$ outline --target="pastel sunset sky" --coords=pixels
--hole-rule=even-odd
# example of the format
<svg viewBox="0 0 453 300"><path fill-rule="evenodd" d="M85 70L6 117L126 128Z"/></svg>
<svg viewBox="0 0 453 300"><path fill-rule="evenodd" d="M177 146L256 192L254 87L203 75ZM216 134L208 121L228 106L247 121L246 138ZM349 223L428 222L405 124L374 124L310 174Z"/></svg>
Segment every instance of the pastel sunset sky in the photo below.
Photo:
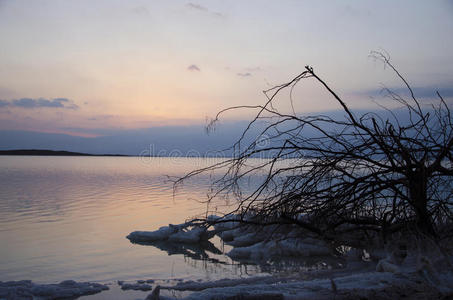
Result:
<svg viewBox="0 0 453 300"><path fill-rule="evenodd" d="M264 0L158 1L118 1L110 0L50 1L0 0L0 129L60 133L83 136L98 136L107 130L131 130L163 126L182 126L205 123L205 117L211 117L219 110L229 106L258 104L265 100L262 90L289 80L309 65L355 108L366 108L373 104L370 100L382 86L398 89L402 86L394 74L369 57L370 50L387 51L398 68L407 78L420 97L429 97L428 91L440 90L447 99L453 97L453 1L415 1L308 1L298 0L268 1ZM297 112L316 112L338 108L317 85L308 83L295 92ZM231 120L244 119L247 115L238 113L225 116Z"/></svg>

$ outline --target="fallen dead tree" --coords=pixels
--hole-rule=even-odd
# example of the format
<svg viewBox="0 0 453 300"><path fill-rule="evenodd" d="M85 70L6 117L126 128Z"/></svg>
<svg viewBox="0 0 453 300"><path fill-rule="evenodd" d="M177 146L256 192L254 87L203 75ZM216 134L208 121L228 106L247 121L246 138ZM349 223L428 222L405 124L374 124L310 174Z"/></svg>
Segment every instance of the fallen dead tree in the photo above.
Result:
<svg viewBox="0 0 453 300"><path fill-rule="evenodd" d="M183 242L182 235L188 235L186 242L198 243L212 234L218 235L226 243L234 247L227 255L235 259L265 260L274 255L343 255L373 262L376 270L371 277L391 273L391 283L383 287L354 291L325 280L323 285L339 286L331 289L339 299L364 295L371 299L379 299L377 295L368 294L384 289L390 298L404 292L405 286L417 298L414 282L420 282L426 290L419 295L431 297L451 295L453 232L453 120L451 114L451 103L436 92L428 102L420 100L410 85L384 53L373 52L372 56L394 72L406 90L398 93L386 88L382 90L393 102L390 107L380 106L380 110L357 114L310 66L288 82L265 91L266 102L260 105L231 107L220 111L208 126L210 131L224 113L240 109L255 110L256 114L231 149L233 157L194 171L175 181L175 188L193 176L221 170L222 175L214 180L206 202L208 208L203 216L190 221L190 226L170 233L165 239ZM328 93L341 111L341 115L306 115L292 111L278 111L276 103L279 95L288 89L290 93L290 105L294 104L291 91L306 80L312 80ZM230 199L231 206L224 216L217 217L209 216L217 212L216 204L224 198ZM256 177L263 179L250 190L243 190L244 184ZM237 295L245 295L247 288L238 288ZM224 299L213 292L211 299ZM246 137L256 132L250 143ZM144 234L130 234L136 237Z"/></svg>
<svg viewBox="0 0 453 300"><path fill-rule="evenodd" d="M211 192L206 201L208 208L205 217L214 211L218 200L224 198L235 199L227 216L240 216L234 222L265 226L293 224L325 241L364 247L376 243L382 245L401 235L427 237L432 240L449 244L453 235L453 121L450 111L451 105L437 91L429 102L419 100L408 82L384 54L373 51L372 56L394 72L406 90L400 93L384 88L384 92L393 102L392 107L388 108L381 106L379 110L366 113L355 113L339 95L309 66L292 80L265 91L267 100L263 105L231 107L220 111L207 128L212 128L222 114L239 109L257 110L256 114L235 144L231 147L233 157L204 168L193 171L175 181L175 188L188 178L208 172L222 170L223 175L213 181ZM309 80L313 80L327 92L342 111L342 115L303 115L293 110L289 112L276 110L275 105L279 95L285 90L291 90ZM242 187L245 182L258 175L263 178L258 185L246 192ZM258 131L252 142L246 142L245 136ZM233 222L226 217L215 222ZM213 220L202 218L208 225ZM257 157L266 157L261 160L252 160ZM295 100L290 96L291 105Z"/></svg>

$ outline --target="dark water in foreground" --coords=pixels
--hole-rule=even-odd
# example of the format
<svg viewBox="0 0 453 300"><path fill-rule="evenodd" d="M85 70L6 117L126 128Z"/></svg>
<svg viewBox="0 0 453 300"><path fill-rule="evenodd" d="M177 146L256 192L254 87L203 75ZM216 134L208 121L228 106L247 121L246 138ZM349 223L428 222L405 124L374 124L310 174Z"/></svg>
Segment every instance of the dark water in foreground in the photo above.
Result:
<svg viewBox="0 0 453 300"><path fill-rule="evenodd" d="M204 211L205 206L194 200L205 199L209 181L207 176L190 181L173 198L172 185L164 175L180 176L188 171L213 162L191 158L151 158L143 159L131 157L61 157L5 156L0 158L0 281L26 279L48 283L68 279L90 281L133 280L147 278L168 278L211 279L257 273L259 268L252 266L238 266L222 254L210 255L223 263L196 260L186 255L171 255L155 247L132 244L124 236L135 230L153 230L170 223L181 223L187 218Z"/></svg>

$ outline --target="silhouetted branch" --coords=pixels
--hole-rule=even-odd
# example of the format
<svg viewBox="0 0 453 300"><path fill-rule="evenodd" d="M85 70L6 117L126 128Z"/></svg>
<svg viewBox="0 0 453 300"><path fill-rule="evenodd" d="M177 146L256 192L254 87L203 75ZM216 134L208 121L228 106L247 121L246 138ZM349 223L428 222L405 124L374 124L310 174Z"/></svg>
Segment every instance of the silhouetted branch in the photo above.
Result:
<svg viewBox="0 0 453 300"><path fill-rule="evenodd" d="M221 197L234 197L236 201L228 215L237 214L240 222L259 225L294 224L310 232L333 240L351 232L360 232L367 236L377 232L383 236L411 228L433 237L449 234L452 228L453 188L453 125L449 106L437 91L438 103L430 106L422 104L416 97L408 82L390 61L389 56L380 52L372 52L371 56L381 61L394 72L407 89L410 99L386 89L387 93L392 100L401 105L406 118L381 105L382 111L356 115L336 92L308 66L298 75L288 82L264 91L267 99L263 105L230 107L219 112L208 126L212 127L224 112L240 109L250 109L258 111L233 146L233 157L199 170L193 171L176 181L175 186L190 177L214 170L224 170L223 174L212 182L212 191L207 200L208 204ZM301 81L311 79L319 83L335 100L346 115L342 118L320 115L305 116L295 114L291 90ZM281 91L289 88L292 113L280 112L272 105ZM263 179L248 192L243 189L244 182L258 175ZM250 142L246 143L245 136L251 133L252 128L259 128L258 135ZM264 136L267 140L266 146L259 143ZM264 127L257 120L269 120ZM266 157L259 161L254 157Z"/></svg>

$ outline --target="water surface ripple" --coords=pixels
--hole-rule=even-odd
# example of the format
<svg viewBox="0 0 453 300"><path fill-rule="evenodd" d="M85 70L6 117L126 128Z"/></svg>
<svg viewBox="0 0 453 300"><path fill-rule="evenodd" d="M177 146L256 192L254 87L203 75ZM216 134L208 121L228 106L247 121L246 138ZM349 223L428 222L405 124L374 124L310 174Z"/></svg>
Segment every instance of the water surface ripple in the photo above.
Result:
<svg viewBox="0 0 453 300"><path fill-rule="evenodd" d="M205 199L209 181L209 177L201 177L188 183L173 198L172 185L165 175L178 176L209 162L194 158L149 158L145 161L136 157L48 157L26 156L2 156L0 162L0 281L30 279L39 282L53 282L65 279L100 281L152 278L213 278L218 270L221 276L242 272L241 268L195 262L182 255L170 255L156 248L132 244L124 237L133 230L153 230L164 225L183 222L187 218L203 211L204 206L190 199Z"/></svg>

